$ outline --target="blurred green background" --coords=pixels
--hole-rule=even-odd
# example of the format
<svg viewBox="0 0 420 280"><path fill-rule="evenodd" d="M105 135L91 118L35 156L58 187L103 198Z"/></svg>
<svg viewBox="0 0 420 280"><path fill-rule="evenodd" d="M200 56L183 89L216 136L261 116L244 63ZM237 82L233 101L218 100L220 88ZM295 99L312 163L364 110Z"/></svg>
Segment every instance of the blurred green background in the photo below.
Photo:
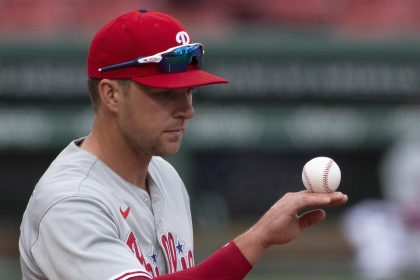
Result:
<svg viewBox="0 0 420 280"><path fill-rule="evenodd" d="M355 251L343 233L342 216L350 208L367 199L385 199L379 168L387 149L408 135L417 138L420 134L420 2L405 0L322 0L304 1L270 0L262 1L240 0L164 0L160 1L0 0L0 279L21 279L17 243L21 217L36 182L57 154L72 140L88 133L92 117L86 82L86 56L90 39L98 28L120 13L142 7L167 12L179 19L189 28L195 41L203 42L206 46L205 69L228 78L231 84L201 87L194 97L196 113L179 154L169 158L183 178L190 192L196 237L196 257L198 262L251 225L285 192L302 190L301 171L304 164L314 156L329 156L337 162L343 172L340 190L349 194L350 202L344 207L327 209L329 218L321 225L306 231L290 244L271 248L246 279L363 279L354 267ZM405 271L389 279L418 279L419 274Z"/></svg>

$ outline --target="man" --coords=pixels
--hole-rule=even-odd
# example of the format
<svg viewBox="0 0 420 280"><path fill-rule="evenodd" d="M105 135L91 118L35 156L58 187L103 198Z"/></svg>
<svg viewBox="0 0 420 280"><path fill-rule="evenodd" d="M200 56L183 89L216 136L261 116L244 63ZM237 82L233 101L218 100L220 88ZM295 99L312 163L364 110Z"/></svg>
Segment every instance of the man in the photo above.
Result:
<svg viewBox="0 0 420 280"><path fill-rule="evenodd" d="M141 10L127 13L111 21L98 32L92 41L88 56L89 87L95 114L92 129L87 137L74 141L60 153L37 184L23 217L19 244L23 279L242 279L265 250L272 245L285 243L296 237L302 228L319 223L326 215L321 209L297 215L302 208L344 204L348 197L340 193L328 194L316 194L304 192L286 194L252 227L198 265L194 265L193 248L193 235L188 195L183 183L174 169L160 157L177 153L189 121L195 115L192 103L193 88L203 85L228 82L222 78L200 70L204 52L202 44L191 42L190 36L182 24L166 14Z"/></svg>

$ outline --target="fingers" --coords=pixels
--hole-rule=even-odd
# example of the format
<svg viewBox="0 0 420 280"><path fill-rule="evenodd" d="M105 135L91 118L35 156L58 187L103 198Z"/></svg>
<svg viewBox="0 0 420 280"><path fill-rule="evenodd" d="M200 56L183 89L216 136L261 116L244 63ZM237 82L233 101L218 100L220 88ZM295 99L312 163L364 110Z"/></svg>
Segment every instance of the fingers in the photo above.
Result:
<svg viewBox="0 0 420 280"><path fill-rule="evenodd" d="M337 193L340 195L334 197L334 198L328 206L332 206L341 205L347 203L348 199L348 196L345 194L340 193L342 192Z"/></svg>
<svg viewBox="0 0 420 280"><path fill-rule="evenodd" d="M313 193L306 191L301 191L299 192L286 194L281 200L283 200L289 204L291 210L296 213L305 208L318 207L332 206L345 204L348 200L348 196L340 192L328 193Z"/></svg>
<svg viewBox="0 0 420 280"><path fill-rule="evenodd" d="M326 212L320 209L315 209L317 210L314 210L306 212L300 216L298 216L298 220L300 225L301 230L302 229L318 224L324 220L326 216Z"/></svg>

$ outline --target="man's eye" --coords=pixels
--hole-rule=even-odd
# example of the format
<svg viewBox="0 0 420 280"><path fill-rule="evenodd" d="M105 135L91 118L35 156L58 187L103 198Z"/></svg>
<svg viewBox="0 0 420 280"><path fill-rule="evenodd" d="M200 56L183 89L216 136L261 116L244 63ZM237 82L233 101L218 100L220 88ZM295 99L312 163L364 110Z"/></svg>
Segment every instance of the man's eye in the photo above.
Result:
<svg viewBox="0 0 420 280"><path fill-rule="evenodd" d="M161 97L166 98L172 98L174 95L174 93L170 91L166 91L161 93Z"/></svg>

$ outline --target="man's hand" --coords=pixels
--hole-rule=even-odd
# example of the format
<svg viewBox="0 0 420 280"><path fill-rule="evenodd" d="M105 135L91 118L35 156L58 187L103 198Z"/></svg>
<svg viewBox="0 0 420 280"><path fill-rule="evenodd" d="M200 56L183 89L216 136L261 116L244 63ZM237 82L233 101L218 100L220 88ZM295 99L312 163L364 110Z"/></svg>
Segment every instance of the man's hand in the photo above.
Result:
<svg viewBox="0 0 420 280"><path fill-rule="evenodd" d="M292 240L298 236L301 230L307 227L315 225L324 220L326 215L324 210L318 209L308 211L299 215L298 213L304 209L311 208L317 208L321 207L345 204L349 198L340 192L330 193L311 193L307 191L299 192L286 194L272 206L270 210L266 212L260 220L246 232L235 239L234 242L251 264L254 264L263 252L272 245L286 243Z"/></svg>

